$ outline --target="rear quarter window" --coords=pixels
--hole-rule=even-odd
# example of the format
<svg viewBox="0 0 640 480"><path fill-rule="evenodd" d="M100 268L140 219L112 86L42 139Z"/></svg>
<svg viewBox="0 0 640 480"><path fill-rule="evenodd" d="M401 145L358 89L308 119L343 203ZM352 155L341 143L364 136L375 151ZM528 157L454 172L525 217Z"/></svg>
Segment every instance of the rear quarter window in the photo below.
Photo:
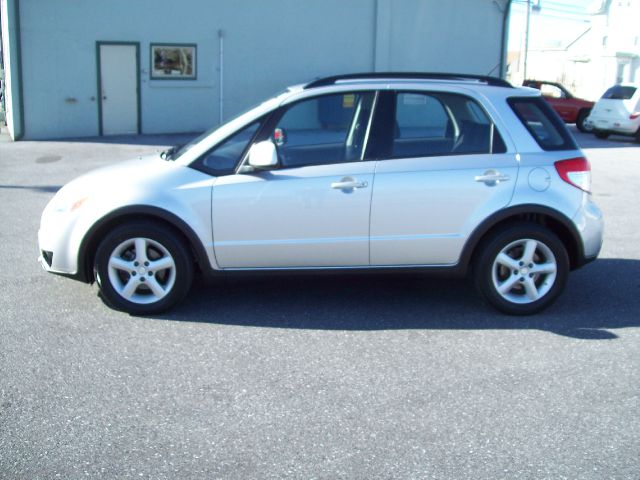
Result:
<svg viewBox="0 0 640 480"><path fill-rule="evenodd" d="M519 98L515 97L507 100L515 114L543 150L551 151L562 150L573 150L578 149L577 145L561 119L557 115L542 98L536 97Z"/></svg>

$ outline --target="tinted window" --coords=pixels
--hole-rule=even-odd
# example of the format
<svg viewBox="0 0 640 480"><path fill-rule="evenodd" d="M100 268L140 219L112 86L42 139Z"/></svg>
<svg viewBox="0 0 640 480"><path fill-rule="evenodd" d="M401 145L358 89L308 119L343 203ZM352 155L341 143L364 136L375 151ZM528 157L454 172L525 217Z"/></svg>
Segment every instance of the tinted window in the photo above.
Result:
<svg viewBox="0 0 640 480"><path fill-rule="evenodd" d="M517 116L543 150L572 150L578 148L575 142L561 120L545 101L539 98L510 98L509 103Z"/></svg>
<svg viewBox="0 0 640 480"><path fill-rule="evenodd" d="M541 90L543 96L554 98L564 98L565 96L562 90L558 87L554 85L548 84L541 84L540 90Z"/></svg>
<svg viewBox="0 0 640 480"><path fill-rule="evenodd" d="M434 97L426 95L413 93L402 93L397 96L396 113L397 132L398 138L441 138L445 136L448 128L450 128L450 120L442 103Z"/></svg>
<svg viewBox="0 0 640 480"><path fill-rule="evenodd" d="M318 97L296 103L286 110L271 133L271 137L277 148L282 168L356 161L361 159L367 131L373 108L375 93L348 93Z"/></svg>
<svg viewBox="0 0 640 480"><path fill-rule="evenodd" d="M461 95L438 93L401 92L397 94L395 109L394 139L391 150L392 157L399 158L444 155L496 153L507 151L505 145L485 111L474 100Z"/></svg>
<svg viewBox="0 0 640 480"><path fill-rule="evenodd" d="M218 145L202 156L195 166L198 169L214 175L230 173L234 170L236 165L241 159L249 143L256 133L260 125L260 122L254 122L233 135Z"/></svg>
<svg viewBox="0 0 640 480"><path fill-rule="evenodd" d="M608 99L627 100L632 98L636 91L636 87L630 86L625 86L617 85L608 89L604 94L602 98L604 99Z"/></svg>

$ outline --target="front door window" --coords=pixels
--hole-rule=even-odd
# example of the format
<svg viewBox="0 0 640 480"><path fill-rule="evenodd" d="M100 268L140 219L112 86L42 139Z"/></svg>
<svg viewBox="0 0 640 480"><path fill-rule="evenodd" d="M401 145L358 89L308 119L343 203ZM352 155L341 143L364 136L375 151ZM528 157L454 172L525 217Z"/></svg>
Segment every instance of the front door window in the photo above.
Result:
<svg viewBox="0 0 640 480"><path fill-rule="evenodd" d="M287 168L350 162L361 160L373 107L375 94L371 92L365 93L349 93L324 96L302 101L289 107L278 122L270 136L277 148L282 168Z"/></svg>

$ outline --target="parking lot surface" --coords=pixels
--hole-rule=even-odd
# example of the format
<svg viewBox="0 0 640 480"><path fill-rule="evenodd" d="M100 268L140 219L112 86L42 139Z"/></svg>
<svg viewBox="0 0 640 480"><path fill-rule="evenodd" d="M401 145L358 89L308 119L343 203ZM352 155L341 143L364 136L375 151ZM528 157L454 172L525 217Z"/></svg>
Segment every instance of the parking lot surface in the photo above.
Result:
<svg viewBox="0 0 640 480"><path fill-rule="evenodd" d="M640 146L619 136L601 141L573 130L592 163L594 196L606 216L606 236L600 259L571 275L565 294L547 312L527 318L508 317L482 306L467 282L409 276L337 276L230 279L195 285L186 301L167 315L142 319L110 310L99 299L96 287L44 273L36 262L39 218L44 205L65 182L92 168L155 151L181 137L118 138L92 141L0 143L0 478L168 478L309 478L640 479Z"/></svg>

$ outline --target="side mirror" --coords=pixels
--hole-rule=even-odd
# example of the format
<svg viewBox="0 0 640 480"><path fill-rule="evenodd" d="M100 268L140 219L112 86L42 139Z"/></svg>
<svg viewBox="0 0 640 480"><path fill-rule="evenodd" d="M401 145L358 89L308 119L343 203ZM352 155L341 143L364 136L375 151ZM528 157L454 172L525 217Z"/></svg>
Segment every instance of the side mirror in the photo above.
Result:
<svg viewBox="0 0 640 480"><path fill-rule="evenodd" d="M276 167L278 164L278 157L275 145L269 140L254 144L250 149L248 156L248 165L257 169L266 169Z"/></svg>

